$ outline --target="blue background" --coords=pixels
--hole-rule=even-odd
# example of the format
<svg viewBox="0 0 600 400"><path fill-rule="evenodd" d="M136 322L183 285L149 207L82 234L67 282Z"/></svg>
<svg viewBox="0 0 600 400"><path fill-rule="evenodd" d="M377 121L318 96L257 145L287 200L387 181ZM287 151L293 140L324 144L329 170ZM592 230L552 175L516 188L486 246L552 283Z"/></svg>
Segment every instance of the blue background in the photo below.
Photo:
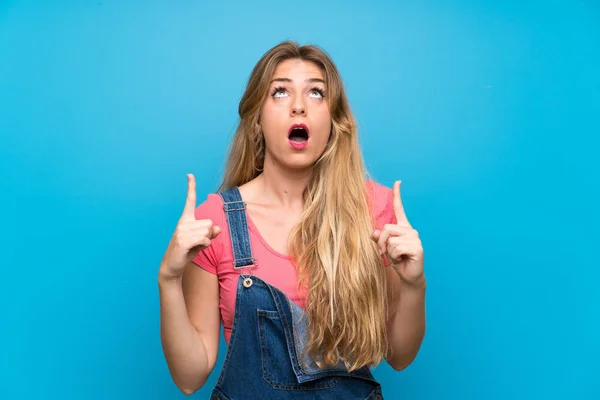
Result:
<svg viewBox="0 0 600 400"><path fill-rule="evenodd" d="M364 156L375 179L388 186L402 178L403 199L409 218L424 240L428 281L428 332L419 356L407 370L397 373L384 364L375 370L389 399L600 399L600 274L596 251L599 234L600 34L599 1L511 1L329 2L71 1L0 1L0 6L0 172L1 176L0 399L184 399L170 379L160 346L157 267L185 202L187 172L197 175L199 202L215 190L223 172L224 157L237 122L237 105L252 67L266 50L286 38L321 45L338 64L359 124ZM194 398L206 398L216 379L216 373Z"/></svg>

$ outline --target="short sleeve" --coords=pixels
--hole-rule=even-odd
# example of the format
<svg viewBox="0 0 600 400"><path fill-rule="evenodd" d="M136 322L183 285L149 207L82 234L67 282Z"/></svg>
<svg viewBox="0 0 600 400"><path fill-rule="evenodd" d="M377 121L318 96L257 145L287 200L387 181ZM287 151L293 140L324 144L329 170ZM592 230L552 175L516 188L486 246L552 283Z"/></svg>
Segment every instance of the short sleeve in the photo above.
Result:
<svg viewBox="0 0 600 400"><path fill-rule="evenodd" d="M375 229L380 230L387 224L396 224L397 222L394 211L393 204L393 190L387 187L371 181L367 181L367 186L370 199L371 209L375 225ZM382 256L385 265L388 266L390 263L386 256Z"/></svg>
<svg viewBox="0 0 600 400"><path fill-rule="evenodd" d="M223 235L223 230L226 229L223 225L224 216L218 195L210 194L204 202L195 209L195 216L196 220L209 219L213 222L213 225L217 225L222 229L221 234L211 241L211 245L207 248L198 252L192 261L197 265L207 271L213 274L217 274L217 270L223 251L223 243L222 239Z"/></svg>
<svg viewBox="0 0 600 400"><path fill-rule="evenodd" d="M376 227L376 229L381 229L386 224L397 224L393 206L393 190L387 187L371 181L367 181L367 185L369 196L369 202L371 206L371 210Z"/></svg>

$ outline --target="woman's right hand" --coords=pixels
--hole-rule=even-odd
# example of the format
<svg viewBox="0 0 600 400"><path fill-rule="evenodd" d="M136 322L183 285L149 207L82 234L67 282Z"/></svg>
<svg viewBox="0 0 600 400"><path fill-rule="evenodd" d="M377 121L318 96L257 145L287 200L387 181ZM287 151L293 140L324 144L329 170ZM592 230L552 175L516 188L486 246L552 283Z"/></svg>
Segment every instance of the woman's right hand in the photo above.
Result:
<svg viewBox="0 0 600 400"><path fill-rule="evenodd" d="M182 275L187 264L196 256L198 252L205 249L210 246L212 239L216 238L221 231L220 226L214 226L211 220L207 219L201 220L196 220L194 214L196 206L196 184L194 176L188 173L188 191L187 198L183 212L161 262L159 273L159 277L166 279L179 279Z"/></svg>

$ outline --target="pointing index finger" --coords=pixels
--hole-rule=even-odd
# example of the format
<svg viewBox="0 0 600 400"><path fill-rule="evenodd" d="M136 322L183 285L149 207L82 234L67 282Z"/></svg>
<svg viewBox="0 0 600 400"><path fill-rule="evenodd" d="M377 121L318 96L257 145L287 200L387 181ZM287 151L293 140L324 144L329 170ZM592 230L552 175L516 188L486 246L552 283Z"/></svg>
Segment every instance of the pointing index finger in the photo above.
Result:
<svg viewBox="0 0 600 400"><path fill-rule="evenodd" d="M196 185L195 178L193 174L187 174L188 180L188 188L187 197L182 217L194 218L194 213L196 206Z"/></svg>
<svg viewBox="0 0 600 400"><path fill-rule="evenodd" d="M397 221L398 225L411 226L406 215L402 202L400 193L400 189L401 181L395 181L393 189L393 205L394 211Z"/></svg>

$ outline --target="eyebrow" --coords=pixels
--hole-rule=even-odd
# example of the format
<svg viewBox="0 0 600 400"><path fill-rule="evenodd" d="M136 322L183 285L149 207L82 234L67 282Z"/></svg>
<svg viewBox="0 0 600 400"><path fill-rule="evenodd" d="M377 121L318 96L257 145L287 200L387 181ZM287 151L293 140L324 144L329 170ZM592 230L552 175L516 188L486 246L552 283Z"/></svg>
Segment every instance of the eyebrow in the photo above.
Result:
<svg viewBox="0 0 600 400"><path fill-rule="evenodd" d="M310 83L320 82L324 84L325 84L325 81L323 79L317 78L308 78L310 79L306 79L305 82ZM288 78L276 78L272 80L271 83L278 81L279 82L292 82L292 79Z"/></svg>

